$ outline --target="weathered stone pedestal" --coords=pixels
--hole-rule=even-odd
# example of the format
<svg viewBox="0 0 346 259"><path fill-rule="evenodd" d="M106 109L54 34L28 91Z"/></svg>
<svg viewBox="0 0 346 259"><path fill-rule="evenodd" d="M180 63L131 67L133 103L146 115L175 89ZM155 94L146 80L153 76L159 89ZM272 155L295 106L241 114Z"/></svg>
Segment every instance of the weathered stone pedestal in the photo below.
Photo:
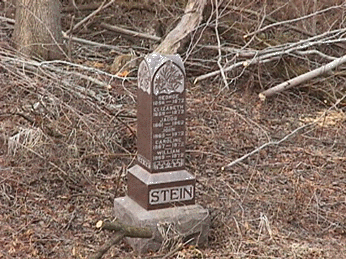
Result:
<svg viewBox="0 0 346 259"><path fill-rule="evenodd" d="M198 205L191 205L153 210L146 210L130 198L128 196L115 199L115 214L123 223L140 227L149 227L153 232L153 236L151 239L127 238L126 240L133 249L139 253L145 253L149 251L158 251L165 242L172 238L180 238L184 242L191 240L190 244L197 244L201 246L206 245L208 241L208 237L210 222L209 211ZM163 229L167 232L167 236L161 234L159 229Z"/></svg>
<svg viewBox="0 0 346 259"><path fill-rule="evenodd" d="M138 252L154 251L158 250L168 237L164 229L166 225L176 236L180 241L192 239L191 244L206 245L209 228L210 218L207 210L195 204L195 177L185 169L186 106L185 89L185 72L183 64L178 55L165 56L158 54L151 54L146 57L139 66L138 79L137 118L137 147L138 151L137 164L128 170L128 196L116 199L114 204L116 217L123 223L140 227L150 227L154 234L152 239L128 239L129 244Z"/></svg>

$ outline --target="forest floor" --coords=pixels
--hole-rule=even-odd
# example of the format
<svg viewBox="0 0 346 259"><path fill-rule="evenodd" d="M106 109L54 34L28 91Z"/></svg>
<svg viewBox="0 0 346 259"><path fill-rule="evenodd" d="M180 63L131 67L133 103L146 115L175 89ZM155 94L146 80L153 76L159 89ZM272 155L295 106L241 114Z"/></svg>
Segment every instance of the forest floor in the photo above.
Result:
<svg viewBox="0 0 346 259"><path fill-rule="evenodd" d="M331 1L319 1L314 7L311 1L268 1L267 5L258 4L254 1L230 1L228 6L213 14L210 5L206 11L206 19L190 42L200 40L197 46L188 45L181 54L187 71L187 112L186 169L197 177L196 202L211 212L211 226L208 245L204 247L184 246L167 258L346 258L346 100L346 75L342 67L328 74L261 101L258 96L261 91L328 62L320 56L283 55L280 59L268 63L236 68L226 73L228 86L220 75L193 83L196 77L218 70L218 51L202 46L216 46L215 21L218 16L221 43L224 48L261 50L287 42L294 42L311 37L287 27L277 26L261 33L248 42L242 36L274 22L262 18L266 16L281 21L296 18L330 7ZM184 12L185 1L153 1L151 5L128 1L117 1L74 32L74 36L107 45L101 47L74 41L71 46L73 60L62 62L41 62L19 57L11 47L12 22L1 20L0 37L0 258L87 258L113 236L111 232L98 230L95 226L99 220L113 220L113 200L126 194L126 170L134 164L136 153L136 68L129 74L117 76L110 74L110 66L117 55L134 53L139 57L151 53L158 42L109 31L99 25L103 22L160 37L171 30ZM291 24L315 35L346 27L344 6ZM137 255L124 241L110 249L103 258L161 258L177 247L168 247L163 251ZM63 5L63 31L68 30L74 13L76 24L97 8L74 10ZM341 40L339 45L323 43L316 47L321 52L337 57L344 55L346 47ZM226 51L221 55L223 64L242 60L235 52ZM231 166L226 165L262 146L265 142L269 144L245 159ZM4 5L0 5L0 17L11 17ZM93 1L75 1L80 8ZM279 141L293 133L289 138Z"/></svg>

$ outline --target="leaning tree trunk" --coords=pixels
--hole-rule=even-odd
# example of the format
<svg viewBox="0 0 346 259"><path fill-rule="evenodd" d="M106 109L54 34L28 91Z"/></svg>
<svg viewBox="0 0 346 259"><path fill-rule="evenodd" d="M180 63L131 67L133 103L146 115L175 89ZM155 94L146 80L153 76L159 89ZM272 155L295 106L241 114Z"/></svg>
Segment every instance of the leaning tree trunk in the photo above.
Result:
<svg viewBox="0 0 346 259"><path fill-rule="evenodd" d="M16 0L16 4L15 25L13 39L15 45L19 52L30 57L36 57L44 60L61 59L64 55L63 40L61 28L60 11L60 0Z"/></svg>

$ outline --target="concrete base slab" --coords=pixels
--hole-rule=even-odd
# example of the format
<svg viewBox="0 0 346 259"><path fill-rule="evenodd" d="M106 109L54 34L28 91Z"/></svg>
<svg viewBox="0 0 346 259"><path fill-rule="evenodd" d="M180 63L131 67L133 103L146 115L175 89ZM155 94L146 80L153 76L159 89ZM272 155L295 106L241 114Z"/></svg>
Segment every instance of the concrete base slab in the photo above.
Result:
<svg viewBox="0 0 346 259"><path fill-rule="evenodd" d="M150 239L130 238L126 238L126 240L134 250L141 254L146 253L149 251L157 251L161 248L172 246L176 243L192 240L190 244L197 244L200 246L206 245L208 241L208 237L210 221L209 211L198 205L190 205L147 211L130 198L126 196L115 199L114 203L115 215L122 223L139 227L149 227L153 232L153 237Z"/></svg>

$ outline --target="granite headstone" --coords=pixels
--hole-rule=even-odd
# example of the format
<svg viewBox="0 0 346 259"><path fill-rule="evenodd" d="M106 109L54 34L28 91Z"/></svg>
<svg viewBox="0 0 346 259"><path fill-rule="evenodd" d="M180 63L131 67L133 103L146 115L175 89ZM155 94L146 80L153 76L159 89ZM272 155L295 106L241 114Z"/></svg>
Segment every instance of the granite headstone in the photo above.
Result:
<svg viewBox="0 0 346 259"><path fill-rule="evenodd" d="M195 177L185 170L185 154L186 120L185 73L183 63L178 55L165 56L158 54L151 54L146 57L139 66L138 79L137 118L138 129L137 136L137 147L138 151L137 160L137 165L131 168L128 175L128 195L144 208L148 210L176 206L186 205L195 203Z"/></svg>

